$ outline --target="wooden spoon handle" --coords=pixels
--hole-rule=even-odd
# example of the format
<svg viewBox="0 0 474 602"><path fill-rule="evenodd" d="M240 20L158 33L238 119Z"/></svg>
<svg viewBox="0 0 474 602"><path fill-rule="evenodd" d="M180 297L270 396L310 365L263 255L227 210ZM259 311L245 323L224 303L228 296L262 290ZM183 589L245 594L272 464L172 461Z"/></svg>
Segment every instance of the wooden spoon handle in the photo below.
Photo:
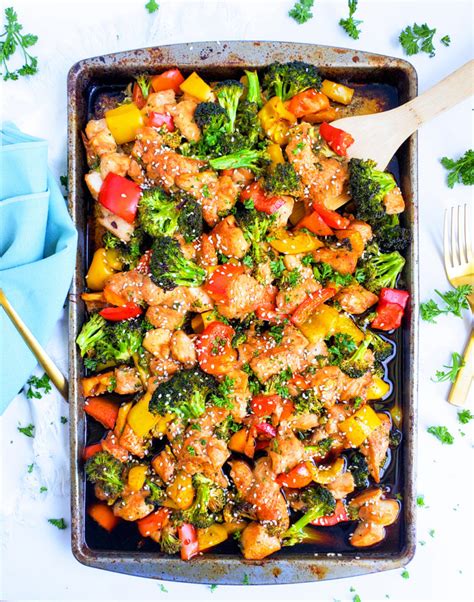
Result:
<svg viewBox="0 0 474 602"><path fill-rule="evenodd" d="M406 139L422 125L444 111L454 106L472 95L474 91L474 60L471 60L422 94L393 111L397 116L397 122L404 132L399 132L400 138Z"/></svg>

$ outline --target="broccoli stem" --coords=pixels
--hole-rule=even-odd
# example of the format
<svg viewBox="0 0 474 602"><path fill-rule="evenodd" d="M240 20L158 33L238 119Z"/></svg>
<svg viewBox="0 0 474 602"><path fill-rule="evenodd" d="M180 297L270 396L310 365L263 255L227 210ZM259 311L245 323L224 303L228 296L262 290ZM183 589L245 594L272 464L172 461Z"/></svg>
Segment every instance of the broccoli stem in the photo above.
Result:
<svg viewBox="0 0 474 602"><path fill-rule="evenodd" d="M263 105L261 94L260 85L258 75L256 71L249 71L245 70L248 82L247 101L252 102L257 104L259 108Z"/></svg>
<svg viewBox="0 0 474 602"><path fill-rule="evenodd" d="M244 150L239 151L210 160L209 162L212 168L218 170L243 168L256 169L258 166L258 161L263 158L264 155L261 151L244 149Z"/></svg>

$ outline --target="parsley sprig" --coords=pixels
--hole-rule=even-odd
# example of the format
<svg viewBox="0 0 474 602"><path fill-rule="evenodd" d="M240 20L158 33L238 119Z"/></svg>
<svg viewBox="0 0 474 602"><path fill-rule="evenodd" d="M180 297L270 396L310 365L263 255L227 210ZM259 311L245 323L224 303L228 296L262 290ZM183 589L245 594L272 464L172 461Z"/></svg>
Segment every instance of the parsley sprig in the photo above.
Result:
<svg viewBox="0 0 474 602"><path fill-rule="evenodd" d="M58 519L56 518L50 518L47 522L61 530L67 529L67 525L63 517Z"/></svg>
<svg viewBox="0 0 474 602"><path fill-rule="evenodd" d="M361 32L361 30L357 27L364 21L354 19L354 14L357 9L358 0L348 0L349 16L345 19L340 18L339 24L350 37L357 40Z"/></svg>
<svg viewBox="0 0 474 602"><path fill-rule="evenodd" d="M157 0L149 0L145 5L145 7L150 14L154 13L155 12L159 9L159 4L155 1Z"/></svg>
<svg viewBox="0 0 474 602"><path fill-rule="evenodd" d="M400 33L399 38L400 43L404 49L405 53L410 56L422 52L428 54L430 58L435 56L436 51L433 40L436 32L436 28L430 28L426 23L419 25L415 22L412 26L408 26ZM440 41L445 46L449 46L451 41L449 35L444 35Z"/></svg>
<svg viewBox="0 0 474 602"><path fill-rule="evenodd" d="M470 285L461 285L449 291L442 293L435 289L436 294L441 298L444 303L444 307L439 307L437 303L432 299L420 305L420 313L423 320L432 323L436 323L436 319L439 315L448 314L452 314L458 317L461 317L463 309L469 309L469 304L467 298L473 291L473 287Z"/></svg>
<svg viewBox="0 0 474 602"><path fill-rule="evenodd" d="M445 426L432 426L427 429L427 432L435 436L442 444L447 444L451 445L454 441L454 438Z"/></svg>
<svg viewBox="0 0 474 602"><path fill-rule="evenodd" d="M21 34L23 27L18 21L17 12L11 7L5 8L5 30L0 36L0 59L2 66L2 70L1 74L4 81L11 80L17 80L21 76L25 76L34 75L38 70L38 64L37 57L32 56L26 49L36 44L38 37L32 34ZM16 52L18 48L22 50L24 63L21 67L15 70L10 70L8 62Z"/></svg>
<svg viewBox="0 0 474 602"><path fill-rule="evenodd" d="M447 184L452 189L456 183L461 183L467 186L470 185L474 185L474 150L470 149L465 152L463 156L456 160L444 156L441 160L441 164L448 170Z"/></svg>
<svg viewBox="0 0 474 602"><path fill-rule="evenodd" d="M35 377L37 376L32 376L28 379L27 383L29 386L25 396L29 399L35 398L40 399L44 396L40 391L41 388L44 394L50 393L51 389L51 382L49 376L45 373L41 378Z"/></svg>
<svg viewBox="0 0 474 602"><path fill-rule="evenodd" d="M444 382L449 380L453 383L455 382L458 374L461 369L465 364L464 360L460 354L456 352L452 352L452 365L444 365L443 367L447 369L447 371L437 370L434 379L431 379L435 382Z"/></svg>
<svg viewBox="0 0 474 602"><path fill-rule="evenodd" d="M314 4L314 0L298 0L290 10L288 15L295 20L298 24L303 24L310 20L313 16L312 9Z"/></svg>
<svg viewBox="0 0 474 602"><path fill-rule="evenodd" d="M34 425L30 423L25 427L18 426L17 429L18 431L28 437L33 438L34 438L34 431L35 427Z"/></svg>
<svg viewBox="0 0 474 602"><path fill-rule="evenodd" d="M471 413L469 409L465 409L460 411L457 414L459 422L463 424L467 424L470 420L474 419L474 415Z"/></svg>

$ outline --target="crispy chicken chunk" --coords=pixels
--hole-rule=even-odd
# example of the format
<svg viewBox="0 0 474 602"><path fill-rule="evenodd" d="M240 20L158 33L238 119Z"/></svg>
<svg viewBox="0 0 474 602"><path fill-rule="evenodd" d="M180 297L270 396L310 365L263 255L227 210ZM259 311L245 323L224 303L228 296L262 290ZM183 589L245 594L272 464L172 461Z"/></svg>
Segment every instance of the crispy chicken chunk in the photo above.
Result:
<svg viewBox="0 0 474 602"><path fill-rule="evenodd" d="M369 291L355 281L354 283L344 287L336 294L335 299L340 305L344 311L356 315L364 313L370 307L377 303L378 299L377 295Z"/></svg>

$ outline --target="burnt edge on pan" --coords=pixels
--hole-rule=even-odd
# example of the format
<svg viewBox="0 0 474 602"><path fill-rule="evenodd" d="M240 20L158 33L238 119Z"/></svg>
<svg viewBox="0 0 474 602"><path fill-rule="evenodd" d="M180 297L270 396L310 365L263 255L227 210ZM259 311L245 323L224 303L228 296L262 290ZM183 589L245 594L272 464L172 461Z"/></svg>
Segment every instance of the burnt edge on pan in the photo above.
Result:
<svg viewBox="0 0 474 602"><path fill-rule="evenodd" d="M414 67L406 61L387 56L341 48L285 42L230 41L181 44L128 51L84 60L74 65L68 74L68 143L69 209L79 233L78 251L75 276L71 287L69 313L70 441L71 480L72 550L77 560L87 566L145 577L195 583L242 584L245 574L250 584L296 583L346 577L402 567L414 556L416 544L415 510L415 454L417 417L418 309L417 134L406 141L397 154L400 166L401 187L407 202L406 219L411 228L412 240L406 259L406 281L411 294L409 312L401 336L404 377L400 390L403 400L403 459L405 546L400 552L390 553L356 551L338 556L281 553L262 561L246 561L239 556L206 554L189 562L155 553L100 551L90 550L85 541L85 491L81 457L85 434L85 422L81 404L82 397L78 385L82 367L75 340L83 320L84 308L78 297L83 286L86 221L85 217L83 176L85 164L80 133L85 124L86 110L84 93L90 81L99 79L104 82L130 79L134 74L177 66L185 72L197 69L224 77L231 75L235 69L262 67L274 61L303 60L316 64L326 77L343 78L347 81L390 83L398 88L401 104L417 95L417 76Z"/></svg>

